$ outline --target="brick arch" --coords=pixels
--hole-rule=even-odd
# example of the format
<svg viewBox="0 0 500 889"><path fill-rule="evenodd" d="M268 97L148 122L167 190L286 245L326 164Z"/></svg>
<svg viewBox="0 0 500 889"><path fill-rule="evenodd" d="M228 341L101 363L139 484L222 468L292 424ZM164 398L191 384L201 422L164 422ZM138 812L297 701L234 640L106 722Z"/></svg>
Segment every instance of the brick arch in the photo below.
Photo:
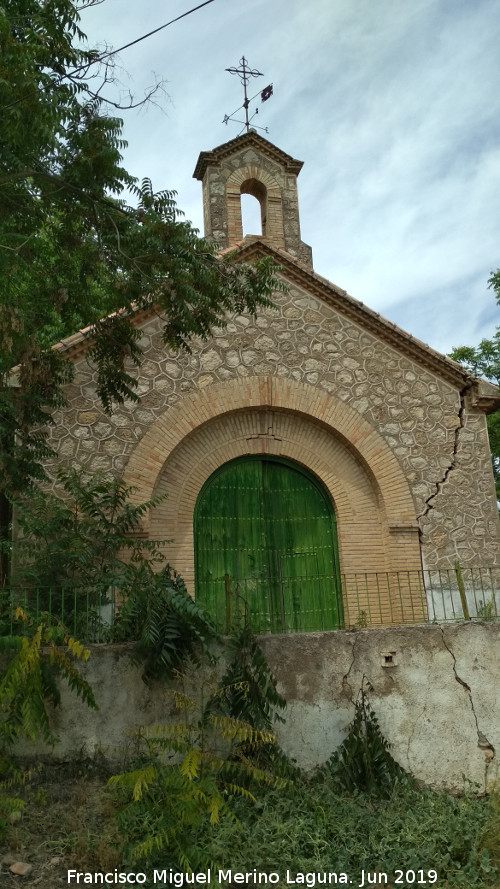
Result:
<svg viewBox="0 0 500 889"><path fill-rule="evenodd" d="M241 193L252 194L259 202L261 209L262 235L277 245L283 247L285 246L281 189L273 176L268 172L255 165L246 165L235 170L228 179L226 183L226 194L228 221L228 246L239 243L243 237L241 206Z"/></svg>
<svg viewBox="0 0 500 889"><path fill-rule="evenodd" d="M346 571L388 571L420 568L420 554L414 505L408 485L398 461L383 438L359 413L339 399L307 384L273 377L253 377L215 384L193 393L166 411L146 433L131 455L125 473L127 483L137 488L135 498L139 503L164 490L169 496L165 504L155 510L146 529L155 539L174 538L174 544L167 549L167 555L192 583L193 571L192 511L201 486L215 469L234 457L255 453L275 453L297 461L316 474L328 491L338 516L342 568Z"/></svg>
<svg viewBox="0 0 500 889"><path fill-rule="evenodd" d="M267 191L277 195L281 193L277 180L267 171L255 164L250 164L238 168L232 172L227 180L226 187L227 191L236 189L240 193L243 182L254 179L258 181L265 187Z"/></svg>
<svg viewBox="0 0 500 889"><path fill-rule="evenodd" d="M149 530L150 538L159 540L167 538L173 542L165 548L166 556L181 572L190 589L194 579L194 554L193 517L198 496L203 485L217 469L237 457L266 454L291 460L305 467L318 479L331 501L336 513L341 564L351 571L388 570L388 559L386 549L388 530L384 505L374 484L367 471L342 439L332 434L326 427L299 414L271 408L248 408L224 413L199 426L184 438L171 453L158 478L155 494L166 494L167 498L152 513Z"/></svg>
<svg viewBox="0 0 500 889"><path fill-rule="evenodd" d="M223 414L254 408L267 408L291 412L319 423L341 438L362 463L378 489L384 504L389 524L416 524L414 504L408 484L397 459L384 439L357 411L341 400L308 384L287 379L263 376L256 376L212 384L185 397L177 404L167 409L147 431L131 454L125 472L127 483L138 488L137 500L150 498L154 492L160 472L170 455L180 442L195 429Z"/></svg>

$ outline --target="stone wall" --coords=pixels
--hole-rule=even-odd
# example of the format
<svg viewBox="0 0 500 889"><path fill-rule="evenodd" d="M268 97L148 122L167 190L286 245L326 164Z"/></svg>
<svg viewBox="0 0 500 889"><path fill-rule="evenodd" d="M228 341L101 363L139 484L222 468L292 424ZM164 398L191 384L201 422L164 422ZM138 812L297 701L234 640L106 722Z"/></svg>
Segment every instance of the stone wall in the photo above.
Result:
<svg viewBox="0 0 500 889"><path fill-rule="evenodd" d="M500 665L497 654L500 641L500 625L492 623L432 625L261 637L260 642L288 703L286 724L276 729L282 746L302 767L308 770L327 759L344 738L362 682L373 687L368 696L396 759L425 784L461 791L468 781L489 789L499 774L495 750L500 750ZM133 745L130 729L177 720L171 689L144 686L138 669L131 666L127 646L93 646L89 661L80 667L92 685L100 708L98 712L90 711L63 687L63 707L52 714L52 724L62 740L53 754L61 758L99 751L117 761ZM38 747L39 752L48 752L48 748Z"/></svg>
<svg viewBox="0 0 500 889"><path fill-rule="evenodd" d="M256 319L246 315L234 316L205 343L194 342L192 355L176 355L164 347L158 318L143 320L141 342L145 352L138 388L140 403L121 406L109 418L100 410L96 398L96 376L84 353L76 361L75 379L67 388L69 407L55 415L56 425L50 431L51 442L62 459L93 472L103 470L125 475L138 489L138 499L145 499L180 474L176 471L176 446L193 435L190 465L194 473L189 502L195 501L204 472L241 453L286 453L316 472L327 487L339 516L342 570L399 570L419 563L417 532L419 527L425 568L449 568L457 559L464 565L499 565L499 531L485 416L472 406L468 394L344 316L329 303L292 284L289 293L275 295L276 307L262 311ZM157 540L174 534L174 546L191 548L188 572L192 572L192 542L185 540L186 522L191 528L192 515L162 516L161 510L151 521ZM356 522L371 524L374 533L362 534ZM187 569L184 550L179 567ZM239 410L246 419L233 421ZM216 457L221 440L226 448Z"/></svg>
<svg viewBox="0 0 500 889"><path fill-rule="evenodd" d="M241 203L241 193L254 194L261 206L262 230L253 234L260 235L275 246L284 248L289 254L311 268L312 264L312 248L301 240L297 184L297 177L303 163L292 158L255 133L249 133L211 152L201 152L194 176L202 181L204 213L204 234L206 238L215 242L222 249L235 246L243 239Z"/></svg>

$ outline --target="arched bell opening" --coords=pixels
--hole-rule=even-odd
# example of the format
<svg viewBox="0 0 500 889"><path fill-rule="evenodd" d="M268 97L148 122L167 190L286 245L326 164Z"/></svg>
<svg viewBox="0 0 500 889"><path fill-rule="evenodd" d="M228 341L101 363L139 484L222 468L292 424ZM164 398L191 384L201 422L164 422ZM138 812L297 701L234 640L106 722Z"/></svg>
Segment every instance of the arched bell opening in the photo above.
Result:
<svg viewBox="0 0 500 889"><path fill-rule="evenodd" d="M241 199L242 225L243 236L250 234L257 234L266 237L267 213L268 202L267 189L263 183L254 178L243 181L240 190ZM247 220L255 220L255 215L252 211L252 203L243 197L247 195L255 198L260 206L260 231L254 231L246 230L247 226ZM250 213L246 212L250 209Z"/></svg>

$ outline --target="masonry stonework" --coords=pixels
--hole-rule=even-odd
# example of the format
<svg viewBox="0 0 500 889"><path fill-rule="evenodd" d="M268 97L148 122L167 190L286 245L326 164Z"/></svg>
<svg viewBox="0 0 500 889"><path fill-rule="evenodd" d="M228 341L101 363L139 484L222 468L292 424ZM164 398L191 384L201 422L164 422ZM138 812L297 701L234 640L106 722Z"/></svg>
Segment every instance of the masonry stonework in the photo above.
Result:
<svg viewBox="0 0 500 889"><path fill-rule="evenodd" d="M303 165L252 132L210 152L202 152L197 163L194 176L202 181L204 206L205 237L214 240L222 249L236 246L243 236L241 210L241 193L252 193L261 204L262 236L275 245L283 248L291 255L312 269L312 249L301 241L298 206L297 177Z"/></svg>
<svg viewBox="0 0 500 889"><path fill-rule="evenodd" d="M144 532L157 540L172 539L165 552L172 564L184 574L190 591L194 592L193 511L200 489L213 471L237 456L260 453L290 458L311 470L326 488L337 517L341 572L419 570L452 568L457 560L465 567L500 566L500 537L485 414L496 403L497 391L383 319L311 270L311 250L301 242L295 177L302 165L252 133L200 156L196 173L203 183L206 233L225 247L235 246L241 235L240 194L248 190L262 202L263 234L245 239L236 249L243 262L267 254L278 262L288 292L275 294L273 307L260 311L258 316L234 315L205 342L194 341L191 355L174 353L164 346L159 318L144 310L136 319L145 355L138 381L139 404L125 404L106 417L96 398L96 373L87 359L85 338L76 336L60 345L75 363L75 378L66 390L68 406L57 414L50 441L60 458L75 466L122 475L136 490L137 501L165 491L169 498L149 516Z"/></svg>

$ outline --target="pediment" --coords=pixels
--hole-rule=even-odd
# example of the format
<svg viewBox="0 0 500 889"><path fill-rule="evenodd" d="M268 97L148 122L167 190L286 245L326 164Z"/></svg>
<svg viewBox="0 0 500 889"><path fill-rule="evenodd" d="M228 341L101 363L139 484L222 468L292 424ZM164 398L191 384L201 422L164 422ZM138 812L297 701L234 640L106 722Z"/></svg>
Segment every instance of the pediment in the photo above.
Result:
<svg viewBox="0 0 500 889"><path fill-rule="evenodd" d="M294 284L328 305L335 311L373 336L425 368L463 393L470 392L472 407L487 414L500 407L500 388L487 381L474 377L461 365L419 340L350 295L344 290L316 273L284 250L272 247L259 236L248 236L237 247L226 250L224 254L234 254L234 261L251 262L260 257L271 257L280 268L280 274L290 285ZM52 348L62 352L72 361L81 357L92 345L91 328L86 328L55 344ZM133 325L139 328L157 314L155 307L139 309L133 319Z"/></svg>
<svg viewBox="0 0 500 889"><path fill-rule="evenodd" d="M200 153L193 175L197 180L202 180L208 167L218 165L223 161L232 156L237 154L246 149L254 149L280 165L287 172L297 176L302 168L303 162L295 159L255 132L250 131L219 146L210 151L204 151Z"/></svg>
<svg viewBox="0 0 500 889"><path fill-rule="evenodd" d="M498 387L484 380L480 380L472 375L461 365L421 341L350 295L344 290L316 273L285 251L271 246L261 237L247 236L235 250L235 261L250 262L260 257L271 256L281 268L281 276L290 283L294 283L323 300L342 315L392 347L407 356L461 390L475 383L477 389L473 398L474 405L488 412L500 406L500 392Z"/></svg>

